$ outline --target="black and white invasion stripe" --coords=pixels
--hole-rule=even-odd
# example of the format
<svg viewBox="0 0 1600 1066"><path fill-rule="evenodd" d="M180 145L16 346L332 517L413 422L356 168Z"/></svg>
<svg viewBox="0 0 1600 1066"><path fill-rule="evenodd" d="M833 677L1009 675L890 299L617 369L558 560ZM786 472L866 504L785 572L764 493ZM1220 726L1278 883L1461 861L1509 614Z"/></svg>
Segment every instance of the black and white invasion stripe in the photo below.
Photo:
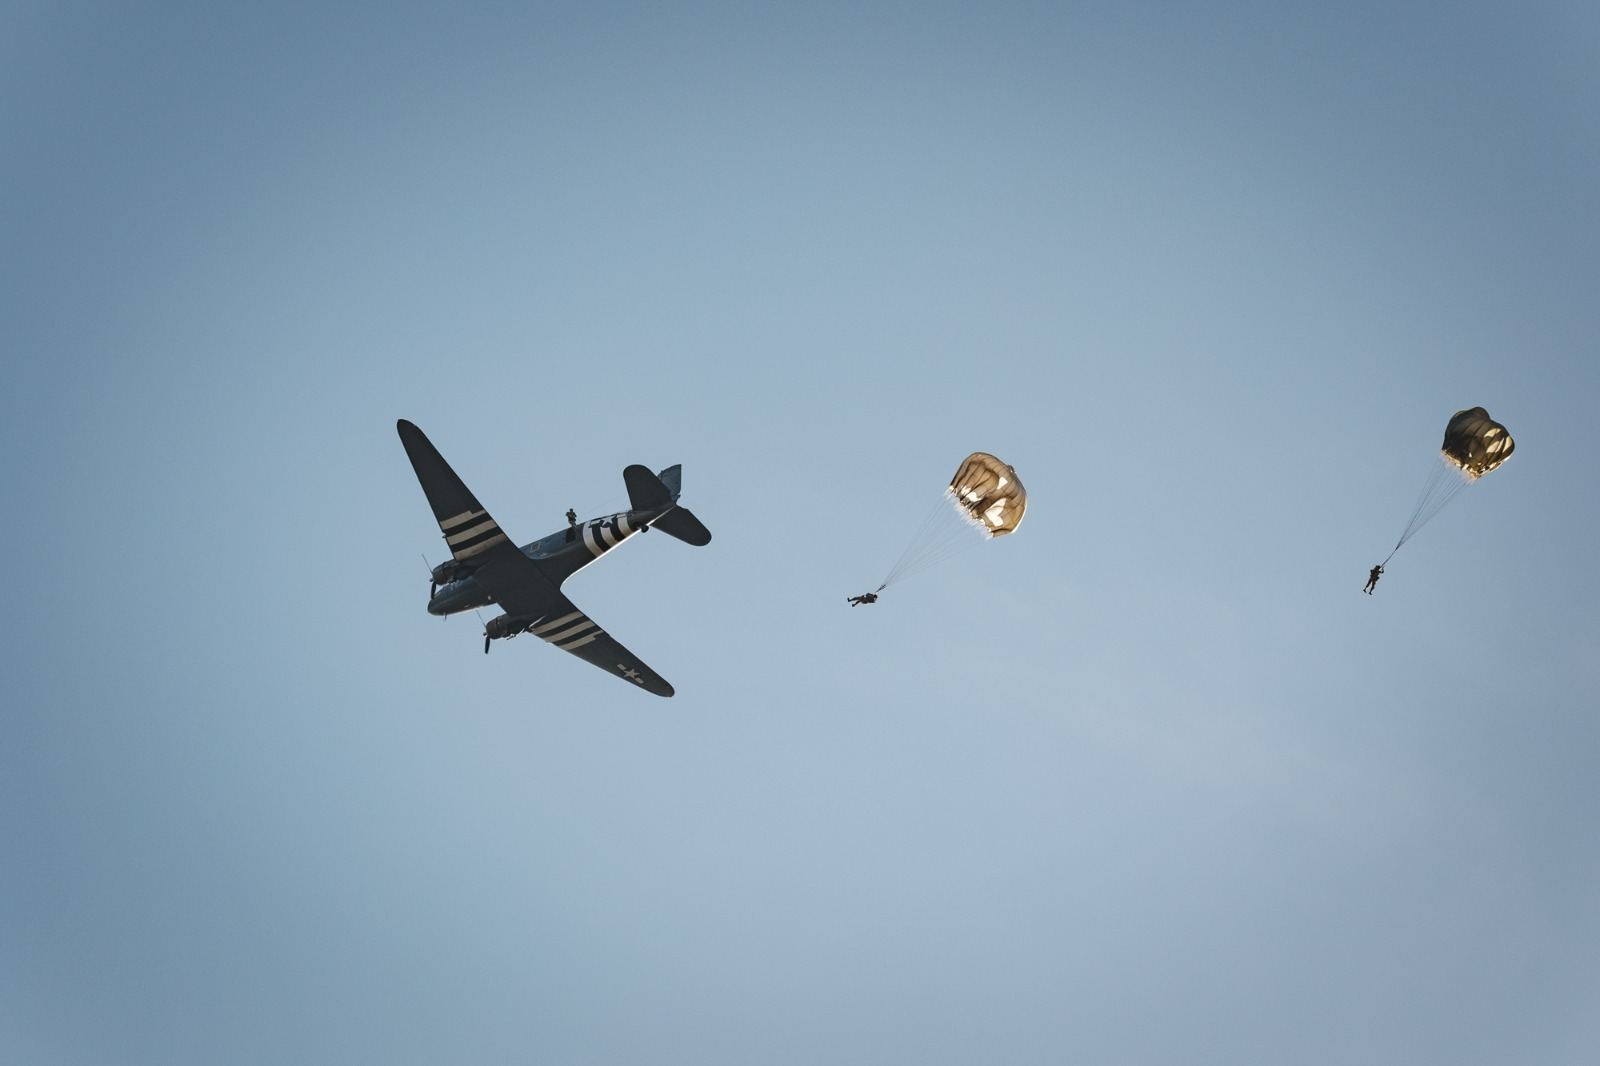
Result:
<svg viewBox="0 0 1600 1066"><path fill-rule="evenodd" d="M464 512L440 522L441 530L455 559L468 559L503 541L509 540L494 520L482 508Z"/></svg>
<svg viewBox="0 0 1600 1066"><path fill-rule="evenodd" d="M540 622L528 630L547 642L561 649L571 651L592 642L605 632L580 611L573 611L560 617Z"/></svg>
<svg viewBox="0 0 1600 1066"><path fill-rule="evenodd" d="M597 558L603 553L637 531L631 524L627 513L621 513L606 518L593 520L585 525L582 532L583 543L593 556Z"/></svg>

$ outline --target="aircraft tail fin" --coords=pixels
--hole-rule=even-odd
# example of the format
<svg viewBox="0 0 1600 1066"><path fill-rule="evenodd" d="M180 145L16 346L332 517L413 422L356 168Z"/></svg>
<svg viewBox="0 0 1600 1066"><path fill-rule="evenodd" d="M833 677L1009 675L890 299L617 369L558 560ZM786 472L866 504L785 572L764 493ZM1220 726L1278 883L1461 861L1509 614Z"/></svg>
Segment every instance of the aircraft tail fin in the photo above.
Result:
<svg viewBox="0 0 1600 1066"><path fill-rule="evenodd" d="M651 522L651 528L658 529L692 545L702 546L710 542L711 534L692 512L680 506L675 506L681 490L681 464L667 468L657 475L644 466L635 464L625 468L624 476L632 508L637 511L650 511L667 508L665 512Z"/></svg>
<svg viewBox="0 0 1600 1066"><path fill-rule="evenodd" d="M651 526L694 546L705 546L712 539L709 531L690 510L682 507L675 507L654 521Z"/></svg>
<svg viewBox="0 0 1600 1066"><path fill-rule="evenodd" d="M681 464L676 464L659 472L658 477L668 490L672 498L675 502L681 493L681 486L682 468Z"/></svg>
<svg viewBox="0 0 1600 1066"><path fill-rule="evenodd" d="M640 511L656 509L667 506L674 502L677 494L669 489L668 485L660 478L643 465L635 464L627 467L624 471L624 477L632 508Z"/></svg>

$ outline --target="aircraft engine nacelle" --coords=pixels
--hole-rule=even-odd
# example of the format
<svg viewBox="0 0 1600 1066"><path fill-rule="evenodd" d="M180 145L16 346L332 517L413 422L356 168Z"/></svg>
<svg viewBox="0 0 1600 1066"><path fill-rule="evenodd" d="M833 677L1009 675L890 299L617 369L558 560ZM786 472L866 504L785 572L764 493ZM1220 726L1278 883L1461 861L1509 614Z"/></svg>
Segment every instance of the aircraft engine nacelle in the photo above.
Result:
<svg viewBox="0 0 1600 1066"><path fill-rule="evenodd" d="M488 639L500 639L513 636L524 631L535 619L519 616L515 617L508 614L503 614L490 620L485 627L485 634Z"/></svg>
<svg viewBox="0 0 1600 1066"><path fill-rule="evenodd" d="M472 567L452 558L433 568L431 572L432 583L436 586L445 585L469 575L472 571Z"/></svg>

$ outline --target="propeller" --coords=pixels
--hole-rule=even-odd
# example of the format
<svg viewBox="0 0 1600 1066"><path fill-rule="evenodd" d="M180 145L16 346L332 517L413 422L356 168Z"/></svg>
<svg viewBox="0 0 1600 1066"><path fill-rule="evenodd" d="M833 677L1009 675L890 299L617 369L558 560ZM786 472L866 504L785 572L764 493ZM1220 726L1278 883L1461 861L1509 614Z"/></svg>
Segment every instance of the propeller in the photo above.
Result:
<svg viewBox="0 0 1600 1066"><path fill-rule="evenodd" d="M474 614L483 627L484 633L484 654L488 655L493 638L489 634L486 624L482 618L481 613L475 609Z"/></svg>
<svg viewBox="0 0 1600 1066"><path fill-rule="evenodd" d="M433 568L428 562L424 552L422 556L425 566L428 570L430 579L430 590L429 599L431 601L437 590L437 583L433 575Z"/></svg>

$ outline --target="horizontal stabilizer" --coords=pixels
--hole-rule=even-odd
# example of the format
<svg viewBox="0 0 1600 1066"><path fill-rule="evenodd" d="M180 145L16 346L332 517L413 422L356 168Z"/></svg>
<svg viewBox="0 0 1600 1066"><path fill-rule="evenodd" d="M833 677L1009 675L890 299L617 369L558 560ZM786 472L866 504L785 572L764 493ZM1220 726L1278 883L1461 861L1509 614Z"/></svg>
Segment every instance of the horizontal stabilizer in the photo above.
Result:
<svg viewBox="0 0 1600 1066"><path fill-rule="evenodd" d="M704 546L712 540L711 533L688 508L676 507L652 521L651 526L694 546Z"/></svg>
<svg viewBox="0 0 1600 1066"><path fill-rule="evenodd" d="M650 511L671 505L674 498L660 478L643 465L635 464L627 467L624 471L624 477L632 508L637 511Z"/></svg>

